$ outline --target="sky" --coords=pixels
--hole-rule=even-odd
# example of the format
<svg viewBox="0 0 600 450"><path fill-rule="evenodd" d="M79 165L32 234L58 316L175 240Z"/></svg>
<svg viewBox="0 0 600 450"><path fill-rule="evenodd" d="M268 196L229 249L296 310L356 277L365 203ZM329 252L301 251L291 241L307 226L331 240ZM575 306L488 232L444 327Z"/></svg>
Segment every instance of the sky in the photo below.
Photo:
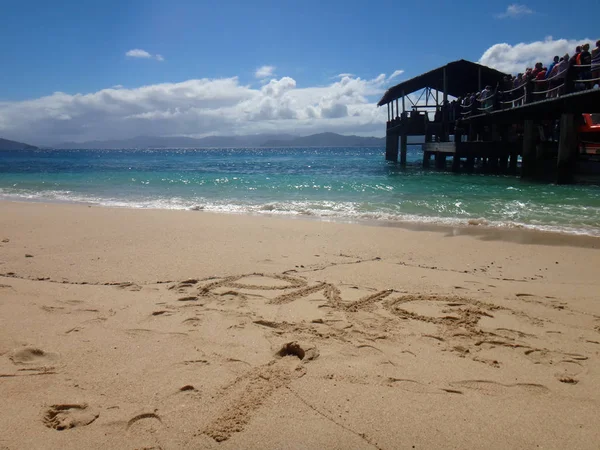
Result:
<svg viewBox="0 0 600 450"><path fill-rule="evenodd" d="M388 87L454 60L466 59L515 73L539 60L548 64L555 54L572 53L576 44L585 41L593 45L600 36L596 18L600 16L600 2L588 2L570 9L563 1L548 0L519 3L492 0L452 2L435 0L425 2L329 0L232 1L82 0L0 0L3 25L0 29L0 137L42 145L71 141L126 138L142 135L176 136L237 135L264 133L289 133L303 135L326 131L379 136L385 133L386 108L376 108L376 103Z"/></svg>

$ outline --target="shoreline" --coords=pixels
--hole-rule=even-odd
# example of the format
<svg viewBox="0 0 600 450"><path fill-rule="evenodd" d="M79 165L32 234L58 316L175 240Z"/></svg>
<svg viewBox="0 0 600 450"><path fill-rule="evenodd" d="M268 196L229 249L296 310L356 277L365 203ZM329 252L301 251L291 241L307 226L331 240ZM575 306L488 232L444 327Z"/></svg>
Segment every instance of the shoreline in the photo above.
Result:
<svg viewBox="0 0 600 450"><path fill-rule="evenodd" d="M138 211L172 211L198 213L230 216L240 216L273 218L285 220L304 220L312 222L317 222L388 228L396 228L419 232L431 232L440 233L447 236L468 236L484 240L504 241L524 244L600 248L600 235L553 230L538 229L519 224L512 226L497 225L481 219L471 219L455 225L425 221L370 219L360 218L354 219L337 217L322 217L311 215L262 212L242 211L214 211L190 208L173 209L154 207L137 207L105 205L87 202L64 201L58 200L53 201L29 200L25 199L15 200L0 199L0 203L64 205L83 206L110 209ZM477 223L472 226L471 221Z"/></svg>

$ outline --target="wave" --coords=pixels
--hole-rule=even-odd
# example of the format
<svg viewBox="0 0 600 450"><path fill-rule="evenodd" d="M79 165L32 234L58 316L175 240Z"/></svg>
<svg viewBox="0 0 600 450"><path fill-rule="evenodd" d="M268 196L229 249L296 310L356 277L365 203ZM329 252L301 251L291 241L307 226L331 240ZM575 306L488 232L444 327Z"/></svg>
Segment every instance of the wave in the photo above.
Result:
<svg viewBox="0 0 600 450"><path fill-rule="evenodd" d="M109 198L80 194L65 190L52 190L34 191L0 188L0 200L45 202L50 203L74 203L122 208L184 210L220 213L299 217L309 217L327 221L358 223L359 222L374 222L382 224L400 224L405 223L449 226L454 227L472 227L514 229L520 229L600 237L600 227L582 224L578 226L556 223L528 223L515 220L493 220L483 217L448 217L429 215L398 213L379 210L366 211L357 202L311 201L290 201L268 202L256 204L225 200L217 201L197 198L193 199L180 197L127 199L119 198Z"/></svg>

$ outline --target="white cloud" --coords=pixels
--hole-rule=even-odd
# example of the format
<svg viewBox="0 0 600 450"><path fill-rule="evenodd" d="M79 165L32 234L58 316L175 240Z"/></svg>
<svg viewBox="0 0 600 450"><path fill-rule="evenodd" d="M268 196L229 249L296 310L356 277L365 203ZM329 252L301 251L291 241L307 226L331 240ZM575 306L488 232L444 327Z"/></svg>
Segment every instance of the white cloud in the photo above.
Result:
<svg viewBox="0 0 600 450"><path fill-rule="evenodd" d="M133 49L126 52L126 56L133 58L151 58L152 56L150 53L144 50L140 49Z"/></svg>
<svg viewBox="0 0 600 450"><path fill-rule="evenodd" d="M396 70L389 76L388 80L392 80L392 79L397 77L403 74L404 72L404 70Z"/></svg>
<svg viewBox="0 0 600 450"><path fill-rule="evenodd" d="M150 53L142 49L133 49L126 52L125 55L130 58L150 59L154 59L161 62L165 60L163 56L159 54L153 55Z"/></svg>
<svg viewBox="0 0 600 450"><path fill-rule="evenodd" d="M354 77L355 75L351 73L342 73L335 76L331 77L331 79L338 79L346 77Z"/></svg>
<svg viewBox="0 0 600 450"><path fill-rule="evenodd" d="M385 132L386 108L376 108L376 103L389 85L386 75L382 74L372 79L345 76L326 85L299 88L292 77L273 79L258 88L241 84L237 77L210 79L193 79L182 82L157 84L133 88L117 86L86 94L68 94L59 92L37 99L13 102L0 102L0 135L23 141L50 145L66 141L81 141L97 139L126 138L140 135L159 136L184 135L198 137L209 135L241 135L268 132L306 134L328 131L381 135Z"/></svg>
<svg viewBox="0 0 600 450"><path fill-rule="evenodd" d="M526 43L520 43L513 45L506 43L495 44L484 52L479 61L482 64L509 73L515 73L524 72L527 67L533 67L536 62L541 62L545 65L550 64L554 56L562 56L568 53L572 56L575 51L575 47L586 42L593 42L589 39L578 40L572 39L561 39L555 40L551 37L547 37L545 40Z"/></svg>
<svg viewBox="0 0 600 450"><path fill-rule="evenodd" d="M525 5L519 4L510 4L507 8L505 12L496 15L497 18L502 19L509 18L513 19L517 19L529 15L534 14L534 11Z"/></svg>
<svg viewBox="0 0 600 450"><path fill-rule="evenodd" d="M263 66L258 68L255 72L255 77L259 79L261 79L270 77L274 76L275 66L265 65Z"/></svg>

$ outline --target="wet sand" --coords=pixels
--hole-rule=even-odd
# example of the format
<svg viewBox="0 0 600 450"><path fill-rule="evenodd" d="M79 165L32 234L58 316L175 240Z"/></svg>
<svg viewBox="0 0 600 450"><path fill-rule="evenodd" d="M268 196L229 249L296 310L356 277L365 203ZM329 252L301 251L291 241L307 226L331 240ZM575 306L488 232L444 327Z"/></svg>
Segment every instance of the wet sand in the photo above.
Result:
<svg viewBox="0 0 600 450"><path fill-rule="evenodd" d="M491 230L479 227L417 229L176 211L112 209L89 206L0 202L0 395L5 401L0 413L0 448L340 448L598 448L600 407L600 239L520 230Z"/></svg>

